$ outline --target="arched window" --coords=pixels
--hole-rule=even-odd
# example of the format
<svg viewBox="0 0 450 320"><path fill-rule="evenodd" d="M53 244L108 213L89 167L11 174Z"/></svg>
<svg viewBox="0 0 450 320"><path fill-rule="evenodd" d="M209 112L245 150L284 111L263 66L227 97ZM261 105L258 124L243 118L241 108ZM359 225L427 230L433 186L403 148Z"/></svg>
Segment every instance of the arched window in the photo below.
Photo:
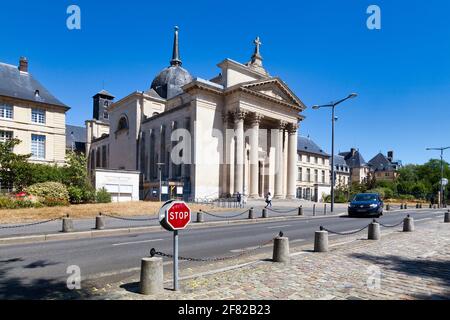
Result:
<svg viewBox="0 0 450 320"><path fill-rule="evenodd" d="M127 130L129 129L128 120L126 116L122 116L119 121L117 131Z"/></svg>

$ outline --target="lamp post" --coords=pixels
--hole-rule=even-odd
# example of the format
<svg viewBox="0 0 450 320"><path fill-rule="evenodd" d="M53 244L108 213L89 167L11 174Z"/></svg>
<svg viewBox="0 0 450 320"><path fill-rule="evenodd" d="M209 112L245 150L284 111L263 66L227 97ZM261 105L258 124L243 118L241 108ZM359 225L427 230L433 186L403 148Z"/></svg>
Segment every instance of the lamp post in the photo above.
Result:
<svg viewBox="0 0 450 320"><path fill-rule="evenodd" d="M445 150L450 149L450 147L443 147L439 148L428 148L425 150L430 151L440 151L441 161L441 172L440 191L440 197L439 206L442 207L443 207L444 203L444 166L443 155Z"/></svg>
<svg viewBox="0 0 450 320"><path fill-rule="evenodd" d="M340 104L349 99L356 98L358 94L354 93L350 93L347 97L340 100L323 105L315 105L312 107L315 111L316 110L323 108L331 108L332 110L332 145L331 168L331 210L332 214L334 212L335 188L335 174L334 157L335 141L334 143L335 129L335 124L336 120L335 113L335 107Z"/></svg>
<svg viewBox="0 0 450 320"><path fill-rule="evenodd" d="M162 168L160 168L166 164L164 163L157 163L158 168L159 172L159 202L162 202Z"/></svg>

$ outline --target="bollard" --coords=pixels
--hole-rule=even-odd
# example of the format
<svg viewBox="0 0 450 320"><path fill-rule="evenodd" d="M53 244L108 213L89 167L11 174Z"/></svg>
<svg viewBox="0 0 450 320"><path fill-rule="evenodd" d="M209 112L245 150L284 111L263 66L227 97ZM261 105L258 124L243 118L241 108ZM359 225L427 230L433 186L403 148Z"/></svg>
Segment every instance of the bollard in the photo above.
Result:
<svg viewBox="0 0 450 320"><path fill-rule="evenodd" d="M204 221L204 215L202 211L200 210L201 211L197 213L197 223L203 223Z"/></svg>
<svg viewBox="0 0 450 320"><path fill-rule="evenodd" d="M249 211L249 217L247 218L252 219L256 218L255 217L254 214L254 210L252 207Z"/></svg>
<svg viewBox="0 0 450 320"><path fill-rule="evenodd" d="M328 232L323 230L323 227L319 228L321 229L320 231L316 231L315 233L314 252L320 253L324 252L328 252Z"/></svg>
<svg viewBox="0 0 450 320"><path fill-rule="evenodd" d="M430 204L429 207L429 209L432 209L432 204Z"/></svg>
<svg viewBox="0 0 450 320"><path fill-rule="evenodd" d="M418 203L416 205L416 209L419 209L420 207Z"/></svg>
<svg viewBox="0 0 450 320"><path fill-rule="evenodd" d="M408 204L405 204L404 207L405 210L408 209Z"/></svg>
<svg viewBox="0 0 450 320"><path fill-rule="evenodd" d="M262 212L262 218L268 218L269 217L268 210L267 209L263 209Z"/></svg>
<svg viewBox="0 0 450 320"><path fill-rule="evenodd" d="M445 213L444 223L450 223L450 209L449 211Z"/></svg>
<svg viewBox="0 0 450 320"><path fill-rule="evenodd" d="M298 214L299 216L303 216L303 208L301 205L298 210Z"/></svg>
<svg viewBox="0 0 450 320"><path fill-rule="evenodd" d="M324 214L326 217L327 213L327 204L325 204L324 207Z"/></svg>
<svg viewBox="0 0 450 320"><path fill-rule="evenodd" d="M390 211L390 206L388 203L386 206L386 211Z"/></svg>
<svg viewBox="0 0 450 320"><path fill-rule="evenodd" d="M280 232L280 235L276 238L274 239L273 256L273 262L282 263L289 263L290 261L289 244L289 239L286 237L284 237L282 232Z"/></svg>
<svg viewBox="0 0 450 320"><path fill-rule="evenodd" d="M437 209L437 206L435 205L434 204L433 209Z"/></svg>
<svg viewBox="0 0 450 320"><path fill-rule="evenodd" d="M153 257L149 258L143 258L141 261L141 272L140 279L139 292L144 295L148 295L157 294L163 292L164 288L163 283L163 258L158 258Z"/></svg>
<svg viewBox="0 0 450 320"><path fill-rule="evenodd" d="M400 209L403 210L404 209L404 205L402 204L401 203Z"/></svg>
<svg viewBox="0 0 450 320"><path fill-rule="evenodd" d="M313 208L313 216L316 216L316 206L314 203Z"/></svg>
<svg viewBox="0 0 450 320"><path fill-rule="evenodd" d="M102 213L101 213L96 217L95 224L95 229L98 230L104 230L105 228L105 221L103 215L102 217Z"/></svg>
<svg viewBox="0 0 450 320"><path fill-rule="evenodd" d="M414 223L414 219L408 215L405 219L404 221L403 232L413 232L415 229Z"/></svg>
<svg viewBox="0 0 450 320"><path fill-rule="evenodd" d="M380 240L381 237L380 232L380 225L374 220L369 226L368 236L368 240Z"/></svg>
<svg viewBox="0 0 450 320"><path fill-rule="evenodd" d="M73 232L74 230L73 220L72 220L68 214L66 218L63 218L62 227L62 232L66 233Z"/></svg>

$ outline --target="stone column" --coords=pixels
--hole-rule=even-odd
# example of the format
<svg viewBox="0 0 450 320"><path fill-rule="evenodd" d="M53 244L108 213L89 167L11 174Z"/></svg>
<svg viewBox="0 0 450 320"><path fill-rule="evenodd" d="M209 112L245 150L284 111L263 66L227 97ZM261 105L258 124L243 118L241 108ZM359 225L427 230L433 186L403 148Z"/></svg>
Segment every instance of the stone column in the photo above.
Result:
<svg viewBox="0 0 450 320"><path fill-rule="evenodd" d="M298 133L297 135L298 128L298 124L290 124L288 128L288 155L287 178L287 199L296 199L296 185L297 151L297 147Z"/></svg>
<svg viewBox="0 0 450 320"><path fill-rule="evenodd" d="M278 199L284 198L283 191L283 176L284 172L283 149L283 139L284 129L287 124L283 121L279 121L278 131L276 136L275 155L275 192L274 197Z"/></svg>
<svg viewBox="0 0 450 320"><path fill-rule="evenodd" d="M229 172L230 164L230 147L229 138L227 134L228 125L229 121L229 116L227 112L222 115L223 123L223 149L222 162L223 160L222 167L222 189L221 193L224 198L230 192Z"/></svg>
<svg viewBox="0 0 450 320"><path fill-rule="evenodd" d="M252 120L250 136L250 198L259 198L259 128L262 117L258 114L254 114Z"/></svg>
<svg viewBox="0 0 450 320"><path fill-rule="evenodd" d="M243 194L244 170L244 163L245 159L244 150L244 121L246 114L246 112L239 110L234 113L235 128L236 148L235 156L236 155L235 171L234 188L234 193L239 193Z"/></svg>

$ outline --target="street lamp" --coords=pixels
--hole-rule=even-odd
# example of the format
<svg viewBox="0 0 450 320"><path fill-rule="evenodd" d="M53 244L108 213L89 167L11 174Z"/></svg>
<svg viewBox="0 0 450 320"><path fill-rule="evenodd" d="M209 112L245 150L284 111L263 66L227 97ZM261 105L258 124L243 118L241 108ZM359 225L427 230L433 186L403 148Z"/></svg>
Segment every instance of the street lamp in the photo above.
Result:
<svg viewBox="0 0 450 320"><path fill-rule="evenodd" d="M160 168L166 164L164 163L157 163L158 168L159 172L159 202L162 202L162 168Z"/></svg>
<svg viewBox="0 0 450 320"><path fill-rule="evenodd" d="M441 159L441 172L440 191L440 197L439 206L442 207L443 207L444 203L444 169L443 154L445 150L450 149L450 147L443 147L439 148L428 148L425 150L430 151L440 151Z"/></svg>
<svg viewBox="0 0 450 320"><path fill-rule="evenodd" d="M357 97L358 95L356 93L352 93L347 96L347 97L340 100L323 105L314 105L311 109L317 110L323 108L332 108L332 145L331 168L331 210L332 214L334 212L335 188L335 176L334 155L334 148L335 150L334 143L335 123L337 119L336 120L335 113L335 107L340 104L349 99L352 99Z"/></svg>

